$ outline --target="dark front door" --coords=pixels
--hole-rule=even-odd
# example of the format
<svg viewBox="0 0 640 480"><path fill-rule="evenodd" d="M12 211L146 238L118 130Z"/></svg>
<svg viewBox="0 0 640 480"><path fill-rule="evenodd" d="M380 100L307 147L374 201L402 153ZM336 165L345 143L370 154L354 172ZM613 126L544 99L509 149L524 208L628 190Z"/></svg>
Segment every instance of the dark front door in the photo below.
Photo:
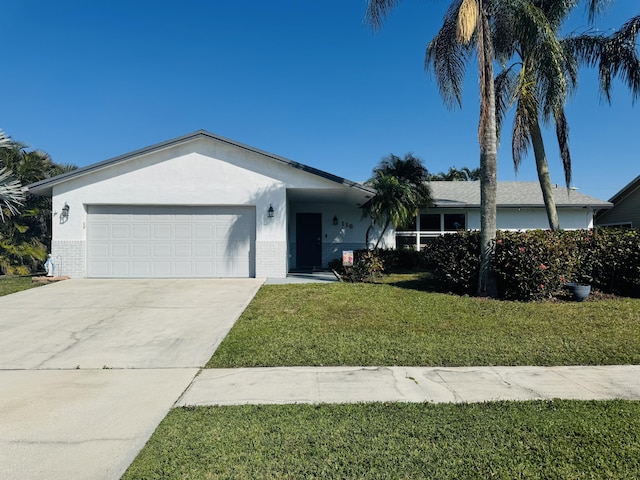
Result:
<svg viewBox="0 0 640 480"><path fill-rule="evenodd" d="M322 264L322 234L321 213L296 213L296 269L306 269L321 268Z"/></svg>

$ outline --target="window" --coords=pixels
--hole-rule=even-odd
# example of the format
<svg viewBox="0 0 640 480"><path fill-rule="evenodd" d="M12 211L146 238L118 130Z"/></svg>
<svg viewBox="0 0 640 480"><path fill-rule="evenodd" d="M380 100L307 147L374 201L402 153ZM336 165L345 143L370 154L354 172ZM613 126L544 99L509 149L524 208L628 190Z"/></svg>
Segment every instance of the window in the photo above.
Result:
<svg viewBox="0 0 640 480"><path fill-rule="evenodd" d="M396 236L396 248L410 248L421 249L426 246L430 238L444 234L467 229L465 213L428 213L426 214L421 214L417 217L404 228L397 229Z"/></svg>
<svg viewBox="0 0 640 480"><path fill-rule="evenodd" d="M441 223L440 214L420 214L420 231L441 231Z"/></svg>
<svg viewBox="0 0 640 480"><path fill-rule="evenodd" d="M451 231L466 230L465 214L444 214L444 231L451 232Z"/></svg>

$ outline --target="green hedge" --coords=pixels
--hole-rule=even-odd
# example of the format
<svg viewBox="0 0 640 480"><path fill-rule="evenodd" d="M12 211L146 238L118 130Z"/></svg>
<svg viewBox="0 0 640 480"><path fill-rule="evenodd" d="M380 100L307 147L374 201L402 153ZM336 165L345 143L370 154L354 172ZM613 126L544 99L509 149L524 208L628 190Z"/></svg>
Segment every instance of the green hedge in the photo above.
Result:
<svg viewBox="0 0 640 480"><path fill-rule="evenodd" d="M422 251L424 256L427 269L432 272L435 283L438 289L442 291L460 294L474 294L477 290L480 261L480 239L479 232L460 232L436 237L428 239L426 246Z"/></svg>
<svg viewBox="0 0 640 480"><path fill-rule="evenodd" d="M501 297L518 300L536 300L558 296L567 292L564 287L567 282L579 282L588 283L602 292L627 296L640 297L640 230L598 229L554 232L538 230L523 232L499 232L495 243L493 267ZM463 294L475 294L479 264L479 232L466 232L458 234L449 234L433 239L427 246L424 253L428 265L442 290Z"/></svg>
<svg viewBox="0 0 640 480"><path fill-rule="evenodd" d="M625 296L640 297L640 230L599 228L594 230L558 231L536 230L524 232L499 232L494 246L494 258L493 267L500 297L508 299L529 301L567 295L565 284L569 282L588 283L601 292ZM332 263L332 267L343 273L347 273L354 282L371 279L382 271L388 273L411 270L429 270L439 290L452 293L473 295L476 291L479 271L480 245L479 232L461 232L430 238L425 248L419 252L404 249L398 250L355 251L355 266L347 272L342 268L340 259Z"/></svg>

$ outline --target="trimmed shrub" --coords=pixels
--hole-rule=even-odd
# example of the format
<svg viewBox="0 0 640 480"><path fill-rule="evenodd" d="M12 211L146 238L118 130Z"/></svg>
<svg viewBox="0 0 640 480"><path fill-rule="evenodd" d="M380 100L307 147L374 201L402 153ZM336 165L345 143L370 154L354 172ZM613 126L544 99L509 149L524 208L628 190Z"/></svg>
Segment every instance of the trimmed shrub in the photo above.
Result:
<svg viewBox="0 0 640 480"><path fill-rule="evenodd" d="M428 270L432 272L438 290L446 292L473 295L477 289L480 264L480 237L479 232L461 232L448 234L430 239L423 251L425 264Z"/></svg>
<svg viewBox="0 0 640 480"><path fill-rule="evenodd" d="M377 250L359 250L354 253L354 264L350 267L342 267L343 272L342 275L343 279L353 282L370 282L377 278L381 277L384 270L383 262Z"/></svg>
<svg viewBox="0 0 640 480"><path fill-rule="evenodd" d="M593 236L589 246L588 252L590 256L587 263L592 272L594 287L604 292L633 297L640 297L640 229L625 229L599 228Z"/></svg>
<svg viewBox="0 0 640 480"><path fill-rule="evenodd" d="M581 256L576 246L576 236L568 232L557 232L537 230L525 232L498 232L494 254L493 265L500 296L504 298L518 300L537 300L551 297L562 293L566 281L579 281L575 278L577 259Z"/></svg>
<svg viewBox="0 0 640 480"><path fill-rule="evenodd" d="M494 271L497 277L499 292L504 298L522 300L535 300L553 297L562 294L564 285L568 282L588 283L602 292L631 296L640 296L640 232L636 230L622 230L600 229L595 231L591 230L559 231L498 232L494 260Z"/></svg>

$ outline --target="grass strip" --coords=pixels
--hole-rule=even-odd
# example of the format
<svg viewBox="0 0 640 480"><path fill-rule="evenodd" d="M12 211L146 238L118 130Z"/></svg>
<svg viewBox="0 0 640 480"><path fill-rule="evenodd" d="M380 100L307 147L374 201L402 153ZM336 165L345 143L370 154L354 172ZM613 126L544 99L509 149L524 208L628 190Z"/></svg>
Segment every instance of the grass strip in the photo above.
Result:
<svg viewBox="0 0 640 480"><path fill-rule="evenodd" d="M2 296L14 293L36 287L42 284L32 283L31 277L9 276L0 276L0 296Z"/></svg>
<svg viewBox="0 0 640 480"><path fill-rule="evenodd" d="M477 404L419 404L285 405L181 408L170 411L122 479L280 479L321 478L398 479L415 478L448 479L504 478L577 479L589 478L638 479L640 474L640 402L618 401L556 401L500 402Z"/></svg>
<svg viewBox="0 0 640 480"><path fill-rule="evenodd" d="M379 365L462 366L507 365L563 365L640 364L640 300L623 298L577 302L536 302L526 303L457 296L421 291L410 281L411 288L402 288L392 284L268 285L262 288L209 361L207 367Z"/></svg>

